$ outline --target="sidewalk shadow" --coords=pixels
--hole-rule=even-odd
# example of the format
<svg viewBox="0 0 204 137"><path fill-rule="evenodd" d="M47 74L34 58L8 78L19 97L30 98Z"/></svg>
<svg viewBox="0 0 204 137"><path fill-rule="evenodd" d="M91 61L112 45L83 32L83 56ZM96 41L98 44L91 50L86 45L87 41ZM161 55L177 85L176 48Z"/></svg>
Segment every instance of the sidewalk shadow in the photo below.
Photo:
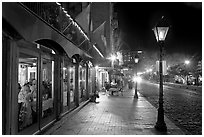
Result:
<svg viewBox="0 0 204 137"><path fill-rule="evenodd" d="M167 132L163 131L159 131L154 128L153 127L152 132L153 132L157 135L168 135L168 132L166 131Z"/></svg>

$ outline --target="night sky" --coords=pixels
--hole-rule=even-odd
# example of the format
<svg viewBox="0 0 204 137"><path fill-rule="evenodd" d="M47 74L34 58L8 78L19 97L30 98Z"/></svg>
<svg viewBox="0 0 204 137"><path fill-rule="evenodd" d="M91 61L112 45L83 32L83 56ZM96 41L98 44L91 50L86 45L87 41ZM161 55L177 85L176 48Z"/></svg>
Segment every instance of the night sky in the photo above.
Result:
<svg viewBox="0 0 204 137"><path fill-rule="evenodd" d="M124 40L129 46L133 50L155 51L159 49L157 45L155 37L152 29L161 17L161 16L165 16L171 26L166 38L165 45L165 49L168 54L177 53L182 53L191 55L196 54L202 55L202 7L201 3L192 3L170 2L119 2L115 4L115 9L118 13L119 26L120 30L124 32L125 36L124 35Z"/></svg>

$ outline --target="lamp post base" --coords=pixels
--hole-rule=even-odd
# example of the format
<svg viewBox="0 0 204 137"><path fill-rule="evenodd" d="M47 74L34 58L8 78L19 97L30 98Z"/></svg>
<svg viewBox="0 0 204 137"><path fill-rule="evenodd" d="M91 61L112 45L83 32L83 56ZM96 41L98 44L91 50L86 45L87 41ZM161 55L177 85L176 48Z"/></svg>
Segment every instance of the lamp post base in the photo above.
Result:
<svg viewBox="0 0 204 137"><path fill-rule="evenodd" d="M135 93L134 98L138 98L137 90L135 90Z"/></svg>
<svg viewBox="0 0 204 137"><path fill-rule="evenodd" d="M157 121L156 125L154 126L156 130L163 132L167 132L167 127L165 122L161 122Z"/></svg>
<svg viewBox="0 0 204 137"><path fill-rule="evenodd" d="M165 122L164 119L164 115L163 102L162 104L163 100L160 100L159 105L158 112L157 121L155 127L155 129L162 132L166 132L167 131L167 127Z"/></svg>
<svg viewBox="0 0 204 137"><path fill-rule="evenodd" d="M138 95L136 95L133 97L138 99Z"/></svg>

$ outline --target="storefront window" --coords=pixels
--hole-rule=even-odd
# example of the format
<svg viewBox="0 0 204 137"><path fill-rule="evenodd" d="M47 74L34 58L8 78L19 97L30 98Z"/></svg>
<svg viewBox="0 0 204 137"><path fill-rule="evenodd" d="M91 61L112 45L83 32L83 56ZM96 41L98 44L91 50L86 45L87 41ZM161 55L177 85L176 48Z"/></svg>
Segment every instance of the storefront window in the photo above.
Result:
<svg viewBox="0 0 204 137"><path fill-rule="evenodd" d="M85 74L86 76L85 72L86 74L86 69L84 67L80 66L79 67L79 98L81 101L85 99L86 95L85 79Z"/></svg>
<svg viewBox="0 0 204 137"><path fill-rule="evenodd" d="M70 87L69 86L70 93L70 103L73 104L74 103L74 99L75 87L75 66L71 66L69 71L71 72L69 73L70 75L69 79L70 83L69 81Z"/></svg>
<svg viewBox="0 0 204 137"><path fill-rule="evenodd" d="M83 87L82 85L83 88L82 92L83 90L83 96L84 100L86 97L86 93L87 89L86 84L86 68L84 68L86 67L82 68L82 83Z"/></svg>
<svg viewBox="0 0 204 137"><path fill-rule="evenodd" d="M45 118L53 114L54 114L54 109L53 105L54 99L54 61L51 59L47 59L43 58L42 73L43 77L42 75L42 90L41 88L42 96L42 118Z"/></svg>
<svg viewBox="0 0 204 137"><path fill-rule="evenodd" d="M18 71L18 114L18 130L20 131L33 124L37 122L36 104L37 100L37 58L34 56L29 55L22 53L19 54Z"/></svg>
<svg viewBox="0 0 204 137"><path fill-rule="evenodd" d="M68 95L67 97L68 93L67 95L68 91L68 62L66 61L64 61L63 72L63 107L69 106L68 105Z"/></svg>
<svg viewBox="0 0 204 137"><path fill-rule="evenodd" d="M89 68L88 71L88 86L89 96L92 92L92 68Z"/></svg>

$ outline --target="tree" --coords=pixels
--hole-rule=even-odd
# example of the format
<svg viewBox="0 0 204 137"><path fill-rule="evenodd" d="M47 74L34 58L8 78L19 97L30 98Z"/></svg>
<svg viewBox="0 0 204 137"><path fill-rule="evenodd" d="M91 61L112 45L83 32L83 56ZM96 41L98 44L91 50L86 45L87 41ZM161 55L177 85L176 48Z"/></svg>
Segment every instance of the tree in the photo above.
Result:
<svg viewBox="0 0 204 137"><path fill-rule="evenodd" d="M147 69L151 69L149 68L153 69L156 68L156 62L158 59L158 52L143 51L142 55L140 55L139 66L140 69L144 71Z"/></svg>
<svg viewBox="0 0 204 137"><path fill-rule="evenodd" d="M197 62L196 62L192 70L192 74L196 79L195 80L195 84L198 85L199 85L199 77L202 77L202 60L201 60Z"/></svg>
<svg viewBox="0 0 204 137"><path fill-rule="evenodd" d="M164 57L164 61L165 59L167 63L167 66L176 66L174 65L185 63L183 62L187 59L191 57L188 55L183 54L179 53L175 53L173 54L168 54Z"/></svg>

